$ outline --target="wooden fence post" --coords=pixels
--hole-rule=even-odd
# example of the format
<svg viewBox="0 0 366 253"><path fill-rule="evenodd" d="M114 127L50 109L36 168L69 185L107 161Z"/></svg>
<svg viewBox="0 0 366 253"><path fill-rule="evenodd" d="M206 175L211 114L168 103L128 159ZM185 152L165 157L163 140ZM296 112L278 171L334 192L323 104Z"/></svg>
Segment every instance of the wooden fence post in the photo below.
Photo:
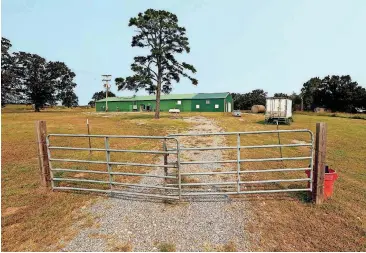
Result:
<svg viewBox="0 0 366 253"><path fill-rule="evenodd" d="M36 121L35 125L36 127L37 145L39 162L41 178L41 182L42 186L47 187L49 187L51 182L50 174L49 159L47 149L46 139L47 135L46 121Z"/></svg>
<svg viewBox="0 0 366 253"><path fill-rule="evenodd" d="M324 184L325 174L326 154L327 132L327 127L326 123L316 123L316 129L315 152L315 163L313 167L313 180L312 199L315 204L319 204L323 203L324 199Z"/></svg>

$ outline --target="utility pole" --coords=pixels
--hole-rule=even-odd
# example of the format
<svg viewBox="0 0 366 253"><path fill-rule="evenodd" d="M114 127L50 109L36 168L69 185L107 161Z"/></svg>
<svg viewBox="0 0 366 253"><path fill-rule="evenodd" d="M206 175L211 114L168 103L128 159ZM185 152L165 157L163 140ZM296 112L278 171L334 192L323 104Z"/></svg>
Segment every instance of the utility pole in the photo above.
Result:
<svg viewBox="0 0 366 253"><path fill-rule="evenodd" d="M103 80L102 78L102 80L104 84L104 86L106 89L106 105L105 110L107 113L108 109L108 102L107 104L108 96L108 92L110 87L111 87L109 83L110 80L111 82L111 75L107 74L106 74L102 75Z"/></svg>

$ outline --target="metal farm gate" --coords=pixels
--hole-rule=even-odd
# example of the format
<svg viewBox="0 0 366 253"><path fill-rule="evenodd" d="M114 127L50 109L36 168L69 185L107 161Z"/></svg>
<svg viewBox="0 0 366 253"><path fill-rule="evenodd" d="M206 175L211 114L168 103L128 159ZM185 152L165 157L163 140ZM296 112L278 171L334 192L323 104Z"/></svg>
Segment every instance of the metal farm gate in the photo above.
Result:
<svg viewBox="0 0 366 253"><path fill-rule="evenodd" d="M178 134L158 137L154 136L89 135L59 134L50 134L47 138L47 143L52 186L53 190L73 190L120 194L128 196L141 196L174 199L181 199L193 196L247 194L285 192L312 191L314 140L312 132L308 130L275 130L266 131ZM65 140L61 140L69 138L84 139L79 144L85 146L89 138L93 139L93 144L100 147L73 147ZM280 133L285 141L291 139L290 143L273 142L273 135L280 137ZM285 138L287 134L303 134L301 140ZM145 148L148 141L157 141L153 146L157 149ZM50 145L53 138L61 138L56 146ZM253 145L247 145L253 140L260 143ZM83 152L86 158L82 159L78 152ZM214 138L212 142L201 138ZM219 145L227 142L232 145ZM110 146L111 140L116 147ZM142 160L136 159L140 154ZM252 135L261 136L256 139ZM206 157L214 158L206 161ZM304 175L307 170L308 177ZM147 160L151 163L143 162Z"/></svg>
<svg viewBox="0 0 366 253"><path fill-rule="evenodd" d="M168 198L173 199L179 199L180 195L180 189L176 186L166 186L166 181L178 182L179 166L179 144L175 137L141 136L99 135L53 134L49 134L46 141L47 143L52 189L57 190L69 190L86 191L139 196ZM136 139L142 143L152 140L162 142L161 147L164 148L167 142L174 146L176 151L156 150L132 149L110 148L110 144L112 140L117 140L117 144L123 141L125 145L130 146L131 141ZM93 148L62 146L51 146L51 139L56 137L59 138L73 138L84 139L84 144L90 137L93 141L93 145L99 145L104 147ZM158 156L175 155L175 161L168 164L132 162L137 155L147 155ZM69 152L64 158L55 158L51 153L57 151ZM178 173L174 176L169 176L164 173L168 168L175 169ZM119 160L117 155L115 160L113 160L113 154L124 153L123 161ZM152 173L146 173L153 168L160 168L163 170ZM70 159L69 156L78 157L82 156L87 157L84 159ZM77 152L87 152L89 154L77 155ZM96 139L100 139L99 144ZM80 167L76 164L82 164Z"/></svg>

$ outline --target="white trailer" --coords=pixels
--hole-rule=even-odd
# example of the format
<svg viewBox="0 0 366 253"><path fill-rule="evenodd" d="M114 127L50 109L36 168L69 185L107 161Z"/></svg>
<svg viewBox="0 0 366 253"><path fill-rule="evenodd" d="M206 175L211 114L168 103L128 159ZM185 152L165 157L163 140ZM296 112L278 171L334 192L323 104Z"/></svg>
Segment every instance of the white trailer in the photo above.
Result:
<svg viewBox="0 0 366 253"><path fill-rule="evenodd" d="M267 97L266 102L265 123L274 123L276 122L281 123L290 124L292 120L292 100L285 98L268 98Z"/></svg>

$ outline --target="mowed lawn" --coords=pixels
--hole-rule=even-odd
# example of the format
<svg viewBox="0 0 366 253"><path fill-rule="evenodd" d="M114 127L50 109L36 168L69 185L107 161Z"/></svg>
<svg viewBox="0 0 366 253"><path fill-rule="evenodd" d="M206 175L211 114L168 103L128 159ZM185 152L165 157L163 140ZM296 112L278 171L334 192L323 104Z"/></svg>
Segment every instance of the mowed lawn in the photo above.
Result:
<svg viewBox="0 0 366 253"><path fill-rule="evenodd" d="M28 108L10 106L2 110L2 251L40 251L61 249L62 244L56 244L62 239L68 239L76 234L71 225L77 221L82 221L87 226L92 225L88 217L81 216L80 208L89 204L98 198L95 194L79 194L47 191L40 186L40 182L34 124L35 120L47 120L48 133L86 133L86 118L90 121L92 134L151 135L164 135L170 132L182 132L188 129L189 125L180 119L173 119L163 112L161 120L153 120L153 113L94 114L93 110L71 109L49 109L36 114ZM306 194L275 194L242 196L243 201L249 201L253 219L248 226L247 231L251 236L253 250L276 251L354 251L365 250L366 190L366 120L310 115L294 115L295 122L290 126L280 126L280 129L309 129L315 132L315 122L328 122L328 142L327 163L338 172L339 178L336 183L334 197L320 206L316 206L306 201ZM223 113L182 113L181 116L204 116L212 119L226 131L247 131L276 129L275 125L263 125L264 115L245 114L239 119ZM275 136L270 139L261 139L247 138L254 143L276 141ZM257 156L279 155L260 151ZM292 140L283 135L283 142ZM138 145L132 142L127 145Z"/></svg>
<svg viewBox="0 0 366 253"><path fill-rule="evenodd" d="M49 191L40 186L40 181L35 134L35 120L46 120L48 133L64 133L87 134L86 119L89 119L92 134L161 136L173 131L182 131L189 126L180 119L171 119L169 115L165 115L159 120L153 120L153 114L130 113L111 115L95 114L93 109L88 110L82 109L47 109L39 113L32 112L30 107L16 106L10 105L2 109L2 190L2 251L43 251L60 249L63 245L58 243L61 239L66 240L74 235L78 231L73 230L71 225L77 221L82 221L87 226L93 225L89 217L81 217L80 208L89 204L99 197L94 194L81 194ZM144 148L153 148L153 143L147 141ZM129 140L126 145L136 146L133 140Z"/></svg>
<svg viewBox="0 0 366 253"><path fill-rule="evenodd" d="M256 217L247 229L254 234L259 231L260 239L253 237L253 250L270 251L366 251L366 120L324 116L320 116L316 114L294 115L294 123L289 126L281 125L279 129L310 129L315 134L316 122L326 122L328 127L327 164L338 172L339 178L335 184L334 197L318 207L305 201L304 194L286 194L286 198L279 194L244 197L251 201L251 208ZM240 118L228 117L222 117L222 115L208 114L208 116L214 119L227 131L247 131L276 129L276 125L263 125L264 115L257 115L245 114ZM286 135L282 135L282 141L288 143ZM267 156L262 152L261 156ZM245 137L241 142L245 142Z"/></svg>

